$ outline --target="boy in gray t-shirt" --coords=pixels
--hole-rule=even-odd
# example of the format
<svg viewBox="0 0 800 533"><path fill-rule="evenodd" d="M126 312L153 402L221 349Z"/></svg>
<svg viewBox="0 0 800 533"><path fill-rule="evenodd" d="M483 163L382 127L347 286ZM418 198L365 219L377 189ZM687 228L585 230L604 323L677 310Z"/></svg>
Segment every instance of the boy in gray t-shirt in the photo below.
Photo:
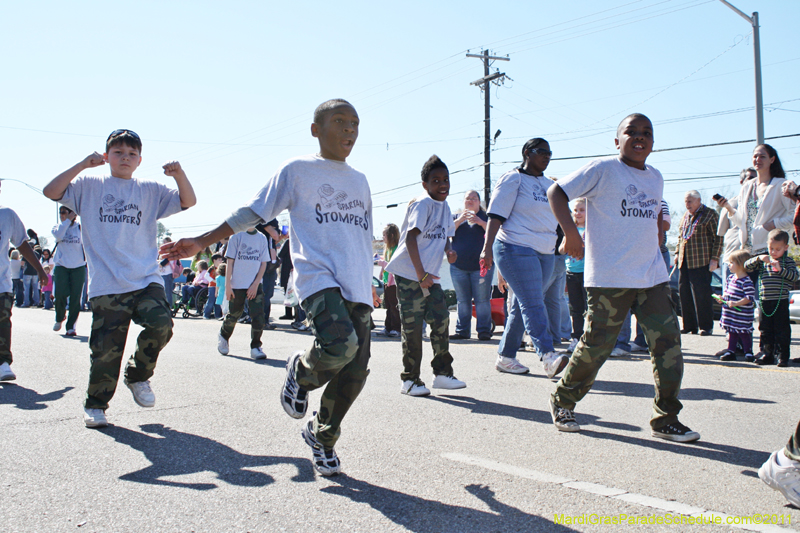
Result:
<svg viewBox="0 0 800 533"><path fill-rule="evenodd" d="M320 153L287 161L246 206L236 211L220 226L194 239L184 239L162 246L162 256L174 259L189 257L213 243L236 232L274 218L284 210L289 210L291 256L294 267L294 284L315 337L311 348L293 353L287 361L287 372L280 398L283 409L293 418L303 418L307 411L309 391L324 387L319 410L303 427L301 434L312 450L314 468L324 476L337 475L342 469L334 447L340 435L342 420L361 391L367 378L370 353L370 317L373 306L379 304L372 282L372 204L369 186L365 176L345 163L358 137L359 118L353 106L345 100L335 99L324 102L316 108L310 133L319 140Z"/></svg>
<svg viewBox="0 0 800 533"><path fill-rule="evenodd" d="M237 233L230 238L226 251L227 262L225 284L225 294L230 303L229 308L218 335L218 351L223 355L229 355L229 340L239 319L244 311L245 301L249 301L249 309L251 320L251 359L266 359L266 355L263 351L261 339L265 323L264 302L264 293L261 282L267 263L270 259L267 238L251 226L244 232Z"/></svg>
<svg viewBox="0 0 800 533"><path fill-rule="evenodd" d="M550 409L554 424L559 431L575 432L580 430L573 413L575 406L591 388L599 370L612 351L621 326L629 310L635 314L645 333L653 365L657 390L650 423L652 436L678 442L697 441L701 436L679 422L678 415L682 407L678 399L683 371L679 329L670 298L668 278L660 252L661 200L663 192L663 179L658 171L645 163L653 148L653 125L645 115L631 114L619 124L615 141L620 153L619 157L596 160L551 186L548 191L551 208L565 232L565 248L568 255L580 259L584 255L582 238L570 214L568 200L580 197L586 197L585 284L588 296L588 309L585 330L550 400Z"/></svg>
<svg viewBox="0 0 800 533"><path fill-rule="evenodd" d="M163 165L165 174L175 179L177 191L157 182L134 179L132 175L141 162L142 139L135 133L125 129L112 132L106 142L106 152L101 155L96 152L54 178L44 189L45 196L64 205L82 217L81 234L85 249L89 276L88 289L93 315L92 332L89 341L91 352L90 376L84 407L84 423L89 428L106 427L105 412L117 386L127 334L131 320L144 328L138 337L136 350L129 360L125 370L125 383L132 392L135 402L143 407L154 407L155 397L149 384L160 352L172 336L172 318L156 260L157 220L187 209L196 203L194 191L179 163L175 161ZM107 177L77 177L82 171L109 163L111 175Z"/></svg>
<svg viewBox="0 0 800 533"><path fill-rule="evenodd" d="M423 187L427 193L426 197L414 201L408 207L402 227L399 247L386 267L387 271L395 275L401 317L403 365L401 393L413 396L426 396L431 393L420 378L422 353L422 329L425 322L431 325L430 337L434 355L431 365L434 373L433 388L446 389L458 389L466 387L465 383L454 377L452 365L453 359L449 351L449 314L441 285L436 282L443 257L446 252L450 264L457 260L456 252L452 250L450 240L456 231L449 207L446 201L450 186L448 169L438 156L433 155L424 165L421 174Z"/></svg>
<svg viewBox="0 0 800 533"><path fill-rule="evenodd" d="M27 238L25 227L15 211L7 207L0 207L0 369L0 381L8 381L15 380L16 376L10 367L13 361L10 348L11 344L11 317L14 299L12 276L12 264L8 252L10 244L16 247L29 264L36 270L39 280L42 284L47 284L47 276Z"/></svg>

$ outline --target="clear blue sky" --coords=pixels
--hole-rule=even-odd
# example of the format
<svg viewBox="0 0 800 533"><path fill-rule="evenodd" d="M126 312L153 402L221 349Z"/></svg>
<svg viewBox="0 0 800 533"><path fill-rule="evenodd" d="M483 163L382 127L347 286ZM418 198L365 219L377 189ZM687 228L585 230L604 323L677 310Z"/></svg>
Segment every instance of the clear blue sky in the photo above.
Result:
<svg viewBox="0 0 800 533"><path fill-rule="evenodd" d="M4 7L0 27L2 73L0 128L0 180L20 180L40 190L50 179L95 150L102 152L107 134L117 128L132 128L144 138L143 162L136 176L175 184L159 170L165 160L180 160L197 192L198 206L162 221L177 237L194 235L221 221L230 211L246 202L286 159L318 150L309 130L313 109L326 98L343 97L354 103L362 122L359 139L348 161L368 176L374 196L375 236L386 222L401 223L404 209L382 206L406 202L418 193L419 169L433 152L449 165L452 177L451 209L460 207L464 190L483 185L483 94L469 83L483 76L481 61L464 56L484 49L512 60L493 64L511 78L492 90L492 131L502 130L492 152L493 179L515 166L525 139L541 135L550 142L555 158L613 153L614 129L621 118L634 111L648 114L655 123L656 149L755 139L753 43L749 24L718 0L578 0L570 2L410 2L397 4L377 2L15 2ZM800 18L800 2L792 0L732 0L741 11L760 13L766 137L800 133L800 49L797 28ZM753 143L655 153L647 160L665 174L665 198L680 213L684 191L697 187L708 199L715 191L728 195L738 192L737 178L712 176L736 174L749 164ZM4 181L0 202L15 209L28 227L46 235L56 220L56 205L18 182ZM787 170L800 168L800 136L773 141ZM546 174L561 178L589 160L553 160Z"/></svg>

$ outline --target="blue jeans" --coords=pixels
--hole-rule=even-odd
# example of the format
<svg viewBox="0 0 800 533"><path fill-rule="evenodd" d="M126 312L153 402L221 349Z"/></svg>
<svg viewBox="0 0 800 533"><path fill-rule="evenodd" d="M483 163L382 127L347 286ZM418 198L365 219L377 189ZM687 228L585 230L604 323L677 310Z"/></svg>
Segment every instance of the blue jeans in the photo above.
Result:
<svg viewBox="0 0 800 533"><path fill-rule="evenodd" d="M541 354L553 351L553 342L548 330L548 324L543 293L543 280L549 279L552 274L555 255L549 254L541 254L531 248L511 244L498 240L493 245L493 254L498 268L514 293L510 311L498 349L499 354L506 357L515 358L525 332L529 334L537 351Z"/></svg>
<svg viewBox="0 0 800 533"><path fill-rule="evenodd" d="M554 342L560 342L562 337L561 330L562 305L566 282L566 255L554 256L554 264L552 273L548 281L544 286L544 301L547 311L547 315L550 335Z"/></svg>
<svg viewBox="0 0 800 533"><path fill-rule="evenodd" d="M24 298L23 307L38 306L39 300L39 292L38 275L23 275Z"/></svg>
<svg viewBox="0 0 800 533"><path fill-rule="evenodd" d="M265 273L262 279L262 287L264 295L264 304L265 322L268 326L271 309L271 303L270 301L274 294L276 281L277 279L278 271L277 269L270 272L265 272Z"/></svg>
<svg viewBox="0 0 800 533"><path fill-rule="evenodd" d="M164 287L167 301L172 309L173 301L174 279L171 273L167 275L163 275L162 278L164 283Z"/></svg>
<svg viewBox="0 0 800 533"><path fill-rule="evenodd" d="M471 336L472 301L475 301L476 319L476 330L478 334L491 332L491 282L494 272L494 265L485 276L481 278L479 270L473 271L465 271L450 263L450 272L457 298L457 307L458 317L455 333L467 337Z"/></svg>
<svg viewBox="0 0 800 533"><path fill-rule="evenodd" d="M629 310L621 328L615 347L623 349L627 351L631 351L630 340L632 331L631 322L631 312ZM633 342L640 346L647 346L646 339L643 331L637 321L636 337ZM669 250L665 252L662 252L662 257L665 262L668 275L672 267L671 266Z"/></svg>
<svg viewBox="0 0 800 533"><path fill-rule="evenodd" d="M209 286L208 289L208 298L204 307L203 312L204 318L211 319L215 312L216 292L216 286L213 287Z"/></svg>

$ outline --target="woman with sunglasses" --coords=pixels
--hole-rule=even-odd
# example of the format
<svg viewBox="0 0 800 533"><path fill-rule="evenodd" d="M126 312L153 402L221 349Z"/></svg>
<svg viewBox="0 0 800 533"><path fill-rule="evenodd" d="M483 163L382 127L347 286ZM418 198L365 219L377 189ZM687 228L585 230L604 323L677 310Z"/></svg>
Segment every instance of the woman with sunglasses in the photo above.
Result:
<svg viewBox="0 0 800 533"><path fill-rule="evenodd" d="M53 259L54 265L53 276L55 295L55 306L56 316L53 331L60 331L66 317L66 336L76 336L75 324L81 308L80 301L86 275L86 263L81 239L80 224L76 222L77 213L62 205L59 210L60 224L53 227L52 232L56 242L55 253ZM66 310L69 301L69 313L67 317Z"/></svg>
<svg viewBox="0 0 800 533"><path fill-rule="evenodd" d="M550 208L546 191L555 182L543 175L552 155L548 142L540 137L526 142L522 149L523 162L521 166L501 176L496 185L488 211L489 222L481 258L486 269L490 269L496 260L501 275L514 293L509 314L499 346L496 367L497 371L521 374L530 370L516 360L516 353L520 346L525 331L529 334L540 357L547 376L552 378L564 369L568 361L567 355L554 351L552 338L548 330L547 312L543 296L543 284L550 279L554 266L557 222Z"/></svg>

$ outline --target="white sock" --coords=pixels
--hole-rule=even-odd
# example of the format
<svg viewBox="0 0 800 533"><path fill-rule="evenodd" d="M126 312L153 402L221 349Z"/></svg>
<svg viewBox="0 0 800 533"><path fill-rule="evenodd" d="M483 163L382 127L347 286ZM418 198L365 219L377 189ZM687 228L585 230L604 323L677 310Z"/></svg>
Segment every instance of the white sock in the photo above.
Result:
<svg viewBox="0 0 800 533"><path fill-rule="evenodd" d="M800 467L800 461L795 461L789 458L785 454L785 448L779 451L776 455L776 459L779 466L785 467L789 467L793 466L796 467Z"/></svg>

